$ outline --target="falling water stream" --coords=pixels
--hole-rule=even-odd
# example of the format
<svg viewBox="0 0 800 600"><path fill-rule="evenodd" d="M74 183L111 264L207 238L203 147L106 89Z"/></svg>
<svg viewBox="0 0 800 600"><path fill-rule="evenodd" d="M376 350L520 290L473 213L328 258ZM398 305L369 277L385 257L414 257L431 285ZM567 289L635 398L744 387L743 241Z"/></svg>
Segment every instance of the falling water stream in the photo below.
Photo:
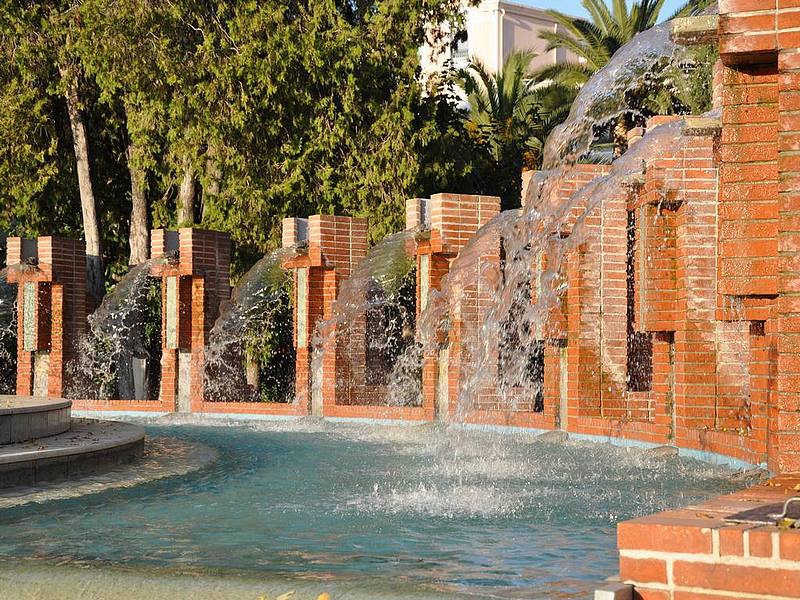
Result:
<svg viewBox="0 0 800 600"><path fill-rule="evenodd" d="M1 269L0 274L0 394L9 394L14 393L15 389L17 329L16 312L17 291L16 285L7 283L7 269Z"/></svg>
<svg viewBox="0 0 800 600"><path fill-rule="evenodd" d="M285 261L297 255L298 249L293 247L274 251L261 259L244 275L234 289L229 303L225 306L210 333L205 355L206 363L205 384L206 396L209 401L256 401L260 400L291 402L294 395L294 350L292 345L291 276L282 266Z"/></svg>
<svg viewBox="0 0 800 600"><path fill-rule="evenodd" d="M68 365L67 397L105 399L112 398L135 399L157 398L160 354L161 318L161 292L159 281L150 276L155 261L147 261L132 268L104 298L97 310L88 317L89 331L79 342L77 358Z"/></svg>
<svg viewBox="0 0 800 600"><path fill-rule="evenodd" d="M359 262L348 279L343 282L332 308L332 317L320 323L316 328L312 342L314 349L312 368L313 379L318 382L323 378L322 366L327 353L335 353L343 366L337 369L337 400L347 403L412 405L419 403L421 380L420 364L414 339L416 300L415 294L416 284L415 271L416 231L407 230L387 237L372 248L364 259ZM359 386L361 381L365 382L366 390Z"/></svg>

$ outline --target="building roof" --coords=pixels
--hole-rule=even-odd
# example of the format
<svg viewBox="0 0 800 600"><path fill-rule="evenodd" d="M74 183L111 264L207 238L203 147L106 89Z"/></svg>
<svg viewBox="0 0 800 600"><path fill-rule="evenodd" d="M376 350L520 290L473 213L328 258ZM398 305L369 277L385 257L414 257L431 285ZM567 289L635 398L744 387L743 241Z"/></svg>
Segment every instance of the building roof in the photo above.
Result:
<svg viewBox="0 0 800 600"><path fill-rule="evenodd" d="M517 2L510 2L506 0L482 0L479 5L470 7L480 9L502 9L509 13L511 13L532 18L536 18L554 22L554 19L546 11L547 9L526 4L522 4ZM578 18L573 15L559 10L562 13L574 18Z"/></svg>

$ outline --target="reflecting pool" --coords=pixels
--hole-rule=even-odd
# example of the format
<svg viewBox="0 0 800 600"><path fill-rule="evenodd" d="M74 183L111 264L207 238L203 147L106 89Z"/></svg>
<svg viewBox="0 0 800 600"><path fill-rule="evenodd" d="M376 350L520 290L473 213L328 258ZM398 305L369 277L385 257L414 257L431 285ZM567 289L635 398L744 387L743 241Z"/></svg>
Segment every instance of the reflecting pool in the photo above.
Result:
<svg viewBox="0 0 800 600"><path fill-rule="evenodd" d="M585 598L600 581L616 572L615 525L621 519L696 502L741 487L728 469L678 457L657 457L642 451L581 442L552 443L538 440L531 434L494 434L441 426L389 426L305 421L261 422L243 426L149 423L148 434L196 441L219 450L220 460L198 472L146 485L0 511L0 573L53 568L54 581L69 581L57 570L72 566L103 567L85 573L116 573L118 586L139 576L193 574L193 587L207 585L209 593L228 581L231 597L251 598L260 584L267 595L297 589L296 600L328 591L332 598L451 598L464 596L510 598ZM19 558L41 559L21 564Z"/></svg>

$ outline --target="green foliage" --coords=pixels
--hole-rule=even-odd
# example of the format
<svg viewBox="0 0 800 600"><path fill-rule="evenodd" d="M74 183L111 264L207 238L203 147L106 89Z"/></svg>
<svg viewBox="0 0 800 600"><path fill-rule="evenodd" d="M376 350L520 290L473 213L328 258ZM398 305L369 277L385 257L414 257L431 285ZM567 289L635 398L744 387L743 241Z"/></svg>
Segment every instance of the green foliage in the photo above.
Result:
<svg viewBox="0 0 800 600"><path fill-rule="evenodd" d="M676 95L689 114L702 114L712 109L713 101L713 74L714 66L719 58L719 48L715 45L693 47L688 50L689 60L683 68L673 67L672 78L672 86Z"/></svg>
<svg viewBox="0 0 800 600"><path fill-rule="evenodd" d="M247 326L242 335L245 357L257 363L260 373L258 395L258 400L264 402L287 402L293 400L294 394L295 354L293 342L293 312L291 283L287 280L281 289L270 295L270 301L259 304L259 311L252 311L253 317L248 319Z"/></svg>
<svg viewBox="0 0 800 600"><path fill-rule="evenodd" d="M240 3L229 14L227 30L231 38L222 40L224 59L211 64L210 97L226 97L229 101L213 112L226 115L217 134L216 148L225 178L221 193L207 209L204 225L229 228L237 242L266 250L276 235L281 216L317 212L369 216L373 241L402 226L404 199L421 191L418 182L427 147L439 136L432 99L423 98L416 78L418 66L417 48L421 42L425 23L453 14L458 3L440 0L433 2L394 0L353 3L319 0L312 2L296 2L281 11L272 3Z"/></svg>
<svg viewBox="0 0 800 600"><path fill-rule="evenodd" d="M687 2L674 13L670 18L697 16L717 2L717 0L687 0Z"/></svg>
<svg viewBox="0 0 800 600"><path fill-rule="evenodd" d="M530 78L529 65L535 54L525 51L510 53L498 74L490 73L480 62L473 62L465 69L457 73L457 82L466 94L469 110L463 116L464 126L470 140L484 157L479 164L489 185L481 186L489 193L500 195L503 210L520 206L521 187L520 174L524 167L536 168L540 165L542 151L547 135L566 115L570 104L564 102L564 88L557 86L546 88L539 86Z"/></svg>
<svg viewBox="0 0 800 600"><path fill-rule="evenodd" d="M4 183L0 191L0 229L12 235L34 236L53 234L80 238L82 230L81 212L71 135L60 71L62 67L80 63L75 42L78 21L73 4L66 2L7 2L2 3L0 12L0 177ZM120 135L120 116L114 103L100 104L97 86L79 76L89 131L99 215L103 225L104 246L112 258L108 273L110 279L123 270L127 232L124 226L129 209L120 199L125 197L126 174Z"/></svg>
<svg viewBox="0 0 800 600"><path fill-rule="evenodd" d="M236 271L276 245L281 217L319 212L369 216L373 240L402 226L404 198L462 184L470 191L472 166L456 153L441 156L443 135L461 139L458 129L448 130L452 109L438 97L423 97L418 80L418 51L429 23L458 22L458 0L323 0L210 2L141 0L4 2L0 17L0 158L0 229L23 235L51 233L80 236L81 214L61 72L77 76L90 136L90 158L111 282L126 268L131 169L143 172L152 226L175 226L177 189L187 163L201 185L196 209L203 226L229 231L238 246Z"/></svg>

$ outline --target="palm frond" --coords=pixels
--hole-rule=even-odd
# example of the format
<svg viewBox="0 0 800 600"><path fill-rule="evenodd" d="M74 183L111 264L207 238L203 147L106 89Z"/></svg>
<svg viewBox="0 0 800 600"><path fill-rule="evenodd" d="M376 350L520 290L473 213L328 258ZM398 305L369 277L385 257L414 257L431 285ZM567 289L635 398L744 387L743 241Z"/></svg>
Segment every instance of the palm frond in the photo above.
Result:
<svg viewBox="0 0 800 600"><path fill-rule="evenodd" d="M677 18L693 16L697 15L712 4L713 0L688 0L685 4L675 11L669 19L670 20Z"/></svg>
<svg viewBox="0 0 800 600"><path fill-rule="evenodd" d="M592 22L605 31L610 30L615 22L614 17L606 4L604 0L583 0L582 4L591 16Z"/></svg>
<svg viewBox="0 0 800 600"><path fill-rule="evenodd" d="M584 84L591 76L595 72L591 68L584 64L576 62L566 62L548 66L538 70L534 74L534 79L539 82L554 82L563 86L572 88L576 88Z"/></svg>

